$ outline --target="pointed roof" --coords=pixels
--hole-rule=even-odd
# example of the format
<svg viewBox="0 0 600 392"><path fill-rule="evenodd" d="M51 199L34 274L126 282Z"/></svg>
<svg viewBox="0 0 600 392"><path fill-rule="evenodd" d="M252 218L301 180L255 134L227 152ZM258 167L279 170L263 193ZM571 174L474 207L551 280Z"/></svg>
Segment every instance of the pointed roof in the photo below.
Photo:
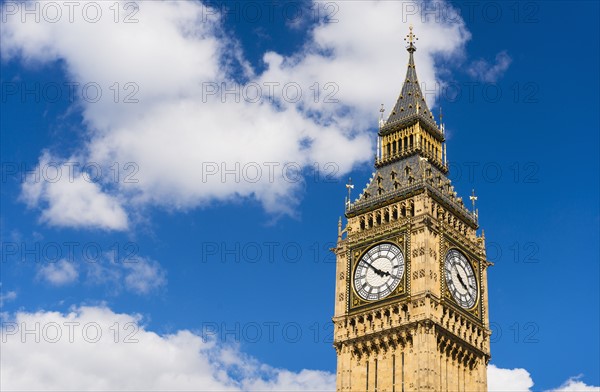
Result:
<svg viewBox="0 0 600 392"><path fill-rule="evenodd" d="M418 79L413 55L416 50L414 43L417 39L412 32L412 26L410 26L410 32L407 36L409 44L407 50L409 53L409 59L407 72L401 92L393 109L386 123L385 128L391 127L395 125L402 125L405 123L411 123L419 120L426 125L438 131L440 137L442 135L433 116L427 105L425 98L421 90Z"/></svg>

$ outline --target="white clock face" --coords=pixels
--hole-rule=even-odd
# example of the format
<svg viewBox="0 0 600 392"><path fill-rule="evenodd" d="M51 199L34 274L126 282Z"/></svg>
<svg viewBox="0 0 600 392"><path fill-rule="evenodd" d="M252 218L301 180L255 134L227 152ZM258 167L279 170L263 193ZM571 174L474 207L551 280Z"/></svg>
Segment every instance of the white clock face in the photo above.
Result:
<svg viewBox="0 0 600 392"><path fill-rule="evenodd" d="M446 255L444 267L447 286L450 292L458 304L462 307L468 309L474 307L478 294L477 283L473 269L464 254L455 249L450 249Z"/></svg>
<svg viewBox="0 0 600 392"><path fill-rule="evenodd" d="M359 261L354 274L354 288L358 295L363 299L371 301L383 299L389 295L397 288L401 281L405 269L404 257L400 249L395 245L388 243L382 243L373 247L366 252Z"/></svg>

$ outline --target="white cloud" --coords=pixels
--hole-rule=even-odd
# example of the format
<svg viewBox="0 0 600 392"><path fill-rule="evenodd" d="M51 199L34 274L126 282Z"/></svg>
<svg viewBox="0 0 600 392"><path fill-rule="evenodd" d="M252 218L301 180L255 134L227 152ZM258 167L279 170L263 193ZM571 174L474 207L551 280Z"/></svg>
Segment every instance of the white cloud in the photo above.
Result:
<svg viewBox="0 0 600 392"><path fill-rule="evenodd" d="M36 279L42 280L55 286L63 286L75 282L78 278L79 274L74 264L64 259L62 259L54 263L48 263L44 266L40 267L36 275Z"/></svg>
<svg viewBox="0 0 600 392"><path fill-rule="evenodd" d="M127 215L117 198L107 194L102 190L100 184L93 182L94 178L75 171L69 174L69 167L64 163L77 162L76 158L67 160L51 157L46 151L41 157L36 169L37 173L29 176L22 186L22 197L30 207L40 206L43 210L41 220L54 226L65 227L86 228L91 227L109 230L125 230L128 225Z"/></svg>
<svg viewBox="0 0 600 392"><path fill-rule="evenodd" d="M335 375L322 371L303 370L297 373L271 367L241 353L234 347L222 347L215 341L206 340L190 331L183 330L167 335L160 335L146 329L138 315L118 314L105 307L79 307L66 314L55 312L17 313L12 321L3 321L0 389L17 391L34 390L64 391L71 390L156 390L265 391L284 390L288 391L335 390ZM39 325L39 344L34 334L21 335L23 328L34 329L33 325ZM63 334L58 337L58 330Z"/></svg>
<svg viewBox="0 0 600 392"><path fill-rule="evenodd" d="M600 386L594 386L588 385L579 380L582 376L570 377L564 384L563 384L558 388L547 392L600 392Z"/></svg>
<svg viewBox="0 0 600 392"><path fill-rule="evenodd" d="M137 257L136 262L129 262L123 263L123 266L127 271L124 281L128 290L141 294L146 294L163 286L166 284L166 273L157 262Z"/></svg>
<svg viewBox="0 0 600 392"><path fill-rule="evenodd" d="M460 19L436 24L434 18L424 21L416 16L403 23L403 3L384 1L340 2L336 23L321 23L312 27L302 51L288 57L272 52L265 53L266 71L258 75L243 59L237 43L222 30L220 19L196 1L181 2L142 2L134 24L114 23L109 3L100 2L109 16L92 25L78 18L71 24L65 17L56 23L21 23L20 15L9 17L2 25L2 59L20 59L23 63L63 61L69 79L82 85L93 81L105 91L102 99L94 103L80 100L86 144L78 151L83 161L97 162L108 170L114 162L138 164L137 182L120 182L112 187L103 182L87 184L81 182L23 187L30 205L43 205L42 219L53 225L123 230L129 226L124 209L154 205L170 208L191 208L213 202L253 198L261 202L266 210L275 214L292 214L301 197L302 179L285 177L284 164L292 162L302 167L312 167L316 161L323 172L325 163L334 162L338 176L344 175L354 166L371 160L377 110L383 101L390 108L397 98L406 70L407 56L402 39L411 21L420 37L417 58L420 80L431 91L438 78L434 64L434 55L451 56L460 53L469 35ZM206 95L207 88L221 87L222 81L231 85L240 80L245 81L239 103L234 96ZM282 99L282 87L293 82L301 88L302 98L293 104ZM137 86L136 103L114 103L114 91L109 88L118 82L121 90L120 101ZM262 99L254 104L243 98L257 85L262 87ZM267 83L278 83L273 104L267 96ZM325 102L327 95L334 92L339 104ZM223 177L224 168L238 172ZM315 103L315 82L320 92ZM124 88L127 82L136 83L129 89ZM432 105L435 96L427 97Z"/></svg>
<svg viewBox="0 0 600 392"><path fill-rule="evenodd" d="M84 264L86 268L86 278L88 283L95 285L101 285L106 287L114 295L119 294L123 289L139 295L146 295L157 291L166 286L167 282L166 272L158 262L141 256L136 255L122 260L111 260L111 257L107 257L97 262L89 263Z"/></svg>
<svg viewBox="0 0 600 392"><path fill-rule="evenodd" d="M104 306L81 306L73 308L66 314L51 311L21 312L12 315L4 314L1 333L2 345L0 389L20 391L33 390L63 391L72 390L107 390L284 391L335 391L335 375L329 372L305 369L298 372L273 367L243 353L236 346L224 345L210 336L201 336L185 329L162 335L146 329L141 315L117 313ZM530 391L534 384L528 371L524 369L503 369L491 364L488 368L488 391ZM575 376L553 391L598 391L598 387L587 386Z"/></svg>
<svg viewBox="0 0 600 392"><path fill-rule="evenodd" d="M17 297L17 293L14 291L9 291L5 292L4 290L0 291L0 307L2 307L3 306L5 301L7 302L15 300ZM0 287L1 289L2 285L0 282Z"/></svg>
<svg viewBox="0 0 600 392"><path fill-rule="evenodd" d="M480 59L471 63L471 65L467 68L467 72L474 78L483 82L494 83L506 72L512 62L511 58L506 51L502 51L497 54L495 60L497 61L493 65L483 59Z"/></svg>
<svg viewBox="0 0 600 392"><path fill-rule="evenodd" d="M490 364L487 371L488 377L488 391L493 392L504 392L517 391L521 392L530 390L534 383L528 371L522 368L508 369L499 368L492 364Z"/></svg>

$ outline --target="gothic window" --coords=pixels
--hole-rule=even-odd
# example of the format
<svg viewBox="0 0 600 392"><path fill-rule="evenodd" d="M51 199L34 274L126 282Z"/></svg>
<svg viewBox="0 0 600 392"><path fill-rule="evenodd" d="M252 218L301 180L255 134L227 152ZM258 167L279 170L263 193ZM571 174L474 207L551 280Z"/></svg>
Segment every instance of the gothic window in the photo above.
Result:
<svg viewBox="0 0 600 392"><path fill-rule="evenodd" d="M413 135L411 134L409 138L409 148L412 149L413 147Z"/></svg>
<svg viewBox="0 0 600 392"><path fill-rule="evenodd" d="M365 219L364 217L360 219L360 230L365 230Z"/></svg>
<svg viewBox="0 0 600 392"><path fill-rule="evenodd" d="M406 207L404 203L403 202L401 209L401 215L402 217L406 217Z"/></svg>
<svg viewBox="0 0 600 392"><path fill-rule="evenodd" d="M386 208L384 214L384 220L386 223L390 221L389 213L389 209Z"/></svg>
<svg viewBox="0 0 600 392"><path fill-rule="evenodd" d="M392 214L392 218L393 220L397 220L398 218L398 211L397 206L394 206L393 209Z"/></svg>

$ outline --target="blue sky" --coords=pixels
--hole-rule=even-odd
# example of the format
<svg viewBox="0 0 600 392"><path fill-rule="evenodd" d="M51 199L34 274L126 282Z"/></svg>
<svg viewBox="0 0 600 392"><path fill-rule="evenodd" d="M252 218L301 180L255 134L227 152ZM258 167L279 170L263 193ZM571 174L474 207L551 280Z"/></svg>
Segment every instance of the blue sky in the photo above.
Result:
<svg viewBox="0 0 600 392"><path fill-rule="evenodd" d="M415 59L420 82L435 113L443 107L451 179L464 200L476 189L480 219L488 244L490 321L493 332L490 385L503 390L596 390L600 383L599 300L599 43L598 2L489 2L416 4L405 2L283 2L270 6L262 2L133 2L79 3L71 10L64 4L3 2L1 30L1 193L2 389L66 388L64 372L67 368L76 389L194 388L243 390L326 389L334 385L335 355L331 342L335 266L330 251L337 237L337 220L343 213L347 177L352 177L356 195L370 178L379 104L390 109L399 93L408 57L402 40L411 22L419 39ZM101 328L103 341L76 331L73 342L67 339L66 320ZM63 329L58 344L49 344L56 324ZM34 329L39 324L40 344L22 328ZM130 331L137 344L124 343ZM113 368L114 358L121 358L120 369ZM28 379L18 375L27 367Z"/></svg>

